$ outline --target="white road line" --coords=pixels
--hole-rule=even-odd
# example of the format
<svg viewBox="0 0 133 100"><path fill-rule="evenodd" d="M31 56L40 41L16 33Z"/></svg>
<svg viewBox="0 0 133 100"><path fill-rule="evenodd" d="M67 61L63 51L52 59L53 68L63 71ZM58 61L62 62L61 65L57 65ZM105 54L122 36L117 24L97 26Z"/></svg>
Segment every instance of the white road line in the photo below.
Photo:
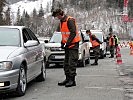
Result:
<svg viewBox="0 0 133 100"><path fill-rule="evenodd" d="M87 89L104 89L115 90L124 91L124 89L122 88L115 88L103 87L84 87Z"/></svg>
<svg viewBox="0 0 133 100"><path fill-rule="evenodd" d="M98 71L96 70L103 71L111 71L118 70L116 68L112 69L96 69L92 68L94 69L87 69L88 71L91 70L95 70Z"/></svg>
<svg viewBox="0 0 133 100"><path fill-rule="evenodd" d="M107 75L76 75L78 76L85 77L83 76L88 77L112 77L119 78L119 76L115 76Z"/></svg>

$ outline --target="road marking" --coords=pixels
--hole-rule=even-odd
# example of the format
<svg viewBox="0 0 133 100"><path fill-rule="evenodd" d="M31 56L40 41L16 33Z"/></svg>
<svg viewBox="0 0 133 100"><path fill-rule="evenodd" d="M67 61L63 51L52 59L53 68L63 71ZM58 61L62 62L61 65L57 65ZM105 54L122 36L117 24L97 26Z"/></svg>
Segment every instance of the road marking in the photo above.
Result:
<svg viewBox="0 0 133 100"><path fill-rule="evenodd" d="M106 70L111 71L118 70L116 68L112 69L98 69L92 68L94 69L87 69L88 71L93 70L105 71L108 71Z"/></svg>
<svg viewBox="0 0 133 100"><path fill-rule="evenodd" d="M112 77L119 78L119 76L115 76L107 75L77 75L80 76L85 77L83 76L90 77Z"/></svg>
<svg viewBox="0 0 133 100"><path fill-rule="evenodd" d="M124 89L122 88L116 88L104 87L84 87L87 89L106 89L107 91L107 89L111 90L115 90L124 91Z"/></svg>

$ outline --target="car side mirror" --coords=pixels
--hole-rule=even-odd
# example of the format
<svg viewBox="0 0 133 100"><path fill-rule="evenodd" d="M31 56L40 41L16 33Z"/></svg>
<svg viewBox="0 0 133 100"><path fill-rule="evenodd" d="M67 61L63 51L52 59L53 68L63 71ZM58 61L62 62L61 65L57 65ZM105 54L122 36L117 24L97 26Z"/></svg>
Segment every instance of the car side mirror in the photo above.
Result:
<svg viewBox="0 0 133 100"><path fill-rule="evenodd" d="M104 39L104 42L107 42L107 39Z"/></svg>
<svg viewBox="0 0 133 100"><path fill-rule="evenodd" d="M25 47L30 47L38 45L38 41L34 40L29 40L25 43L24 44Z"/></svg>
<svg viewBox="0 0 133 100"><path fill-rule="evenodd" d="M44 40L45 43L48 43L48 40Z"/></svg>

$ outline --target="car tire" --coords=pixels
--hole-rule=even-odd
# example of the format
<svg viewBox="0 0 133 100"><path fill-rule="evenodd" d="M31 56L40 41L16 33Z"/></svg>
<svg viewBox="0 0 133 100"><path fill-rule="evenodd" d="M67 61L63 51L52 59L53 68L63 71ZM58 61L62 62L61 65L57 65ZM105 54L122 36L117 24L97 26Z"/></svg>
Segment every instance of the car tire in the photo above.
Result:
<svg viewBox="0 0 133 100"><path fill-rule="evenodd" d="M100 58L103 59L104 59L105 55L104 56L104 51L102 51L100 55Z"/></svg>
<svg viewBox="0 0 133 100"><path fill-rule="evenodd" d="M86 64L90 64L90 57L86 60Z"/></svg>
<svg viewBox="0 0 133 100"><path fill-rule="evenodd" d="M45 81L46 76L46 72L45 63L43 60L42 64L41 73L36 79L36 81L41 82L41 81Z"/></svg>
<svg viewBox="0 0 133 100"><path fill-rule="evenodd" d="M20 69L19 75L18 84L16 91L16 94L19 96L21 96L25 95L26 90L27 86L27 81L26 70L23 64L21 64Z"/></svg>
<svg viewBox="0 0 133 100"><path fill-rule="evenodd" d="M45 68L49 68L49 64L50 66L49 62L46 62L45 66L47 67Z"/></svg>

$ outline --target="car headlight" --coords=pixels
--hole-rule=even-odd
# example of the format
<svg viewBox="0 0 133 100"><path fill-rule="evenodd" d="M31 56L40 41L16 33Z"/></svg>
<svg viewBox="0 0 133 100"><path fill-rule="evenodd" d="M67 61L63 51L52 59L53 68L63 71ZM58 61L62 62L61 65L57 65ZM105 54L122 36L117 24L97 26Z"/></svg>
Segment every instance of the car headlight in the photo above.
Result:
<svg viewBox="0 0 133 100"><path fill-rule="evenodd" d="M51 47L45 47L46 50L51 50Z"/></svg>
<svg viewBox="0 0 133 100"><path fill-rule="evenodd" d="M6 70L10 70L12 67L12 62L4 61L6 62L0 62L0 69L1 69L4 70L2 69Z"/></svg>

